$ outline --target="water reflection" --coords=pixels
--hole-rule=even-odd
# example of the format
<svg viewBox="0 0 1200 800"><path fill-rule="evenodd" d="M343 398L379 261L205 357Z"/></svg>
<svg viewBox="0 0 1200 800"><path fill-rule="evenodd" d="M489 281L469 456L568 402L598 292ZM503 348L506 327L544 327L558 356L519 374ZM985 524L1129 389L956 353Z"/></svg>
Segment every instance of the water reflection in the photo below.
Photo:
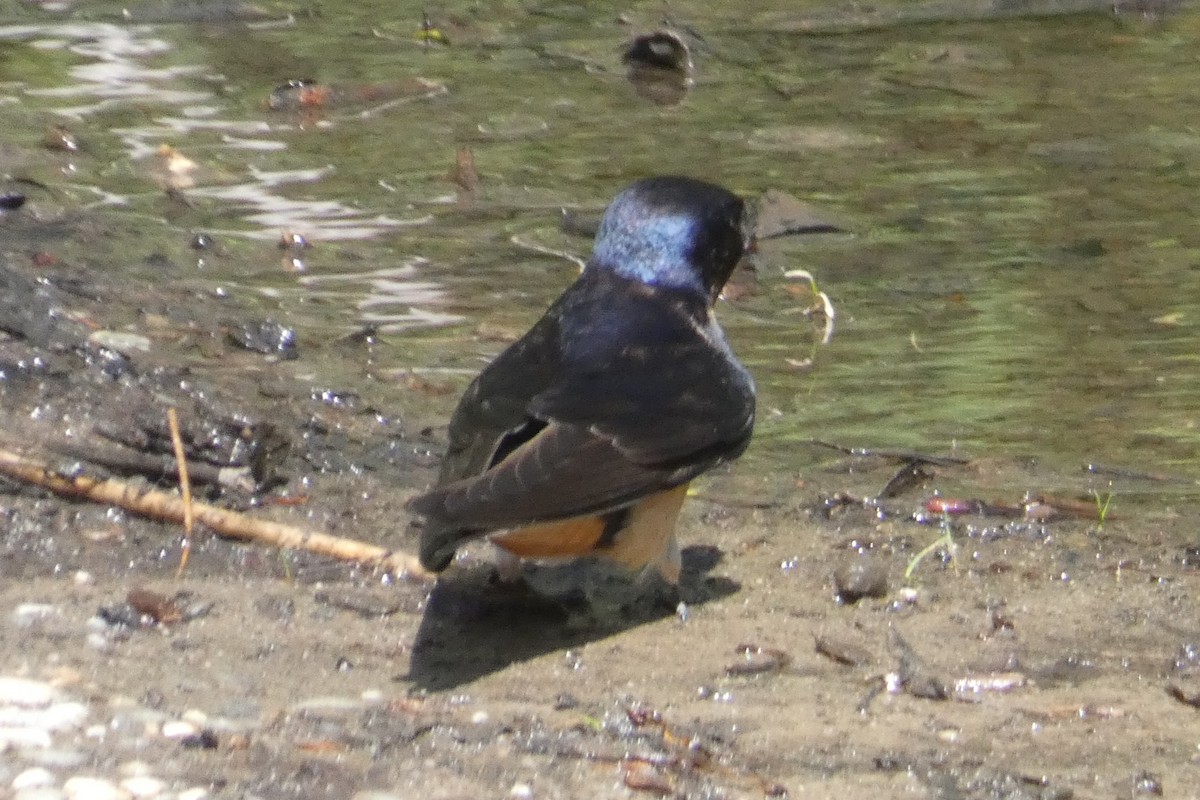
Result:
<svg viewBox="0 0 1200 800"><path fill-rule="evenodd" d="M65 23L60 25L0 27L0 39L15 39L28 41L31 47L41 50L63 49L89 61L70 67L71 82L63 86L25 90L31 96L53 98L80 98L90 101L81 105L55 107L55 112L64 116L79 119L132 100L170 105L183 105L209 99L209 94L172 85L179 79L198 74L204 69L201 65L175 65L157 68L147 66L144 61L168 52L174 46L166 40L152 35L147 30L104 23Z"/></svg>
<svg viewBox="0 0 1200 800"><path fill-rule="evenodd" d="M278 187L300 182L317 182L333 171L333 167L305 170L263 171L250 166L248 171L253 181L229 186L198 187L188 193L194 196L235 202L245 209L243 219L259 224L260 228L241 232L247 237L268 241L279 237L279 231L300 230L313 239L328 241L369 238L386 230L403 226L428 224L432 216L424 215L408 219L399 219L383 214L368 216L362 211L335 200L303 200L284 197L274 191Z"/></svg>
<svg viewBox="0 0 1200 800"><path fill-rule="evenodd" d="M449 299L447 292L440 284L419 278L423 267L428 263L425 259L415 258L397 267L376 269L359 272L350 271L334 275L306 275L300 279L301 284L309 288L309 297L337 298L353 305L359 312L359 319L380 331L393 332L414 328L444 326L464 321L462 316L437 310L436 306L446 304Z"/></svg>
<svg viewBox="0 0 1200 800"><path fill-rule="evenodd" d="M696 83L668 109L633 95L621 59L632 32L627 20L585 10L563 17L496 10L458 19L448 47L404 47L364 32L389 8L370 0L352 14L283 30L202 39L195 28L72 23L0 27L9 47L63 55L62 85L9 89L40 108L94 122L121 150L110 162L140 165L166 140L200 164L216 162L222 174L187 191L207 206L196 217L264 242L292 229L314 240L314 274L238 276L284 296L299 327L344 329L358 322L405 332L379 351L400 367L478 368L478 330L522 331L573 276L574 271L509 243L554 240L559 204L599 208L617 187L646 174L676 172L714 179L752 197L777 188L845 220L851 235L780 244L757 293L721 310L734 345L760 382L764 412L758 440L738 469L788 479L812 471L820 456L796 446L811 436L853 444L1037 456L1069 471L1090 460L1195 475L1200 425L1193 399L1200 390L1194 342L1200 311L1200 243L1193 214L1200 167L1192 12L1154 25L1097 15L981 24L894 24L886 13L848 27L845 8L819 12L826 35L806 35L793 4L766 4L759 12L705 7L686 21L705 38ZM266 97L284 79L310 76L334 86L394 86L419 75L450 86L446 95L389 113L324 118L319 125L266 110ZM791 269L808 269L839 310L838 334L806 373L788 366L804 347L781 276ZM147 199L152 184L118 168L105 171L85 190L162 219ZM446 177L463 147L470 147L479 182L474 202L458 208ZM321 240L355 241L355 248L319 248ZM956 3L922 5L951 13Z"/></svg>
<svg viewBox="0 0 1200 800"><path fill-rule="evenodd" d="M290 123L274 124L265 120L227 118L228 108L213 91L194 88L210 70L203 64L149 65L169 56L176 46L150 26L68 22L59 24L0 27L0 40L22 41L41 51L63 50L86 60L69 68L69 81L58 87L24 89L25 95L47 100L54 115L83 122L126 107L131 101L148 108L177 109L177 113L156 113L151 125L111 128L127 159L145 168L159 185L172 190L186 190L189 196L233 203L241 210L246 227L224 232L270 241L285 230L301 230L315 240L367 239L404 226L429 223L430 217L423 215L404 220L387 214L366 212L347 203L330 199L301 199L284 195L290 185L318 183L336 171L331 165L289 170L271 170L248 163L240 174L200 180L189 175L181 186L174 175L166 181L154 175L162 169L151 165L166 143L180 143L200 134L221 134L218 142L204 144L206 154L217 148L270 154L288 149L286 137L295 127ZM137 200L139 192L115 191L106 186L85 186L100 199L92 205L130 205Z"/></svg>

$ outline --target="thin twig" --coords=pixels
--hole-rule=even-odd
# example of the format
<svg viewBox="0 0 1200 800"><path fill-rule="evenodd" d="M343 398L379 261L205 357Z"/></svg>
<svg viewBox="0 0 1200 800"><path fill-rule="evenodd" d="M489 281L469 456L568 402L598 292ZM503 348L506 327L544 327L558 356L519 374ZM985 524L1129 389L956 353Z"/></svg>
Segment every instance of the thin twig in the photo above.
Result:
<svg viewBox="0 0 1200 800"><path fill-rule="evenodd" d="M181 544L181 555L175 578L181 577L189 560L191 539L194 526L194 518L191 488L183 443L180 431L176 409L172 406L167 408L167 421L177 466L183 509L184 538Z"/></svg>
<svg viewBox="0 0 1200 800"><path fill-rule="evenodd" d="M187 463L175 407L168 407L167 412L168 425L177 465L182 498L184 505L184 526L185 532L189 537L193 530L192 496Z"/></svg>
<svg viewBox="0 0 1200 800"><path fill-rule="evenodd" d="M193 503L194 518L221 536L270 545L282 549L300 550L382 569L393 574L424 578L433 577L420 564L416 557L402 551L393 551L363 542L307 530L294 526L253 518L237 512L203 503ZM115 505L143 516L165 521L182 522L184 514L181 498L167 492L140 488L119 480L57 474L45 466L11 451L0 449L0 474L45 488L62 496Z"/></svg>

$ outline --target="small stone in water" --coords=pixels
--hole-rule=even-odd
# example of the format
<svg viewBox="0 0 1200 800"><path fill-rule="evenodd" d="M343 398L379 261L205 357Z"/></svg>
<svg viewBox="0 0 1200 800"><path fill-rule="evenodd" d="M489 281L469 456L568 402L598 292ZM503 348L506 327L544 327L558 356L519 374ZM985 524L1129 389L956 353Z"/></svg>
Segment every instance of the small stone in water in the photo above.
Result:
<svg viewBox="0 0 1200 800"><path fill-rule="evenodd" d="M211 235L203 232L194 233L189 242L189 246L194 250L201 251L210 249L214 246L215 241Z"/></svg>
<svg viewBox="0 0 1200 800"><path fill-rule="evenodd" d="M264 320L259 322L247 322L230 331L227 336L232 343L249 350L286 359L293 359L299 357L295 331L271 320Z"/></svg>

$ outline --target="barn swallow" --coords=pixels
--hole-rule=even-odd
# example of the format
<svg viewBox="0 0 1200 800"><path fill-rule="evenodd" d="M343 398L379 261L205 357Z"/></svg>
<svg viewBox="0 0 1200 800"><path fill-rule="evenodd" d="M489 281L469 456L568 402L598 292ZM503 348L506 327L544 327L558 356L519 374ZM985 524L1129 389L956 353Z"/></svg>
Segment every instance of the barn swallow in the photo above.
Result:
<svg viewBox="0 0 1200 800"><path fill-rule="evenodd" d="M710 468L740 456L752 436L756 394L753 379L733 354L711 308L747 247L743 200L716 185L681 177L652 177L624 189L606 209L586 268L526 334L506 349L472 381L449 424L449 446L435 487L407 502L408 509L425 517L419 552L421 563L435 573L445 570L464 541L483 536L515 557L540 559L596 555L635 571L652 564L671 585L678 585L681 553L673 529L690 481Z"/></svg>

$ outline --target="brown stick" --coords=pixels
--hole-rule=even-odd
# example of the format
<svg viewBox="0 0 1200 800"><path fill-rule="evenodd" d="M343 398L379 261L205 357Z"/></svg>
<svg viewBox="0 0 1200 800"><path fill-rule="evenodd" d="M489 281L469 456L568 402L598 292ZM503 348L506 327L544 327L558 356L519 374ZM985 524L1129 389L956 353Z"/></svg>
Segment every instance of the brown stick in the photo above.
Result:
<svg viewBox="0 0 1200 800"><path fill-rule="evenodd" d="M180 431L176 409L170 406L167 411L168 426L176 459L184 513L183 520L185 535L190 537L193 530L194 521L191 488L184 448Z"/></svg>
<svg viewBox="0 0 1200 800"><path fill-rule="evenodd" d="M183 518L184 536L181 547L181 555L176 574L177 579L182 577L190 557L191 541L194 525L194 516L190 482L183 443L180 431L176 409L172 406L167 408L167 421L177 465L179 482L183 507Z"/></svg>
<svg viewBox="0 0 1200 800"><path fill-rule="evenodd" d="M423 578L433 577L420 564L416 557L402 551L393 551L363 542L312 531L289 525L256 519L234 511L203 503L192 503L194 518L222 536L270 545L277 548L301 550L343 560L361 563L397 574ZM40 486L62 496L111 504L150 518L179 523L184 519L184 504L180 498L166 492L136 487L122 481L81 476L69 477L58 474L37 463L8 450L0 449L0 473L16 479Z"/></svg>

